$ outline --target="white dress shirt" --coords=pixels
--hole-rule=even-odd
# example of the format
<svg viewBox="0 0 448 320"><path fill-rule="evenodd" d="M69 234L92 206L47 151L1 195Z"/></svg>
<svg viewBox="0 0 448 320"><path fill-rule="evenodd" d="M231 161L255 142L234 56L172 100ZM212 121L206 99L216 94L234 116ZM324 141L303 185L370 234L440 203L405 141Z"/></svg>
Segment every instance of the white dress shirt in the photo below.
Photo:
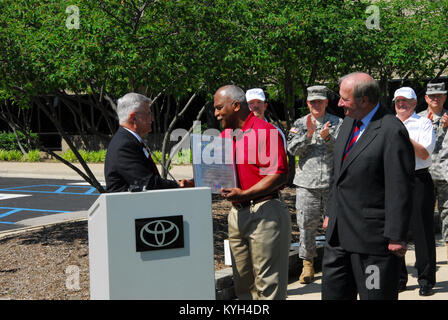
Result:
<svg viewBox="0 0 448 320"><path fill-rule="evenodd" d="M415 156L415 170L427 168L431 165L431 155L435 147L435 135L433 127L431 120L425 117L421 117L414 112L412 116L407 119L403 122L408 131L410 138L420 144L426 149L430 156L425 160Z"/></svg>

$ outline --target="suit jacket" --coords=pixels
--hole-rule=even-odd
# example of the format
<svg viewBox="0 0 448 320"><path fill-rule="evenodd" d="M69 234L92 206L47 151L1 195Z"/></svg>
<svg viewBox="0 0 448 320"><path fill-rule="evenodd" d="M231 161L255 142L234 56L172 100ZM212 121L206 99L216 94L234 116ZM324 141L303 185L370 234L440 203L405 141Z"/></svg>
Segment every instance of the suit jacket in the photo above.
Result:
<svg viewBox="0 0 448 320"><path fill-rule="evenodd" d="M157 172L153 165L152 159L148 159L145 154L142 146L135 136L121 126L112 138L108 146L105 163L105 175L107 192L119 192L128 191L130 185L137 184L142 186L146 186L146 190L174 188L178 187L177 182L161 178Z"/></svg>
<svg viewBox="0 0 448 320"><path fill-rule="evenodd" d="M332 194L328 207L329 222L326 237L330 242L337 232L340 244L345 251L378 255L388 254L388 246L389 240L405 240L410 220L415 158L414 151L406 129L400 120L380 106L365 130L351 150L344 161L341 160L355 120L349 117L345 118L335 144L334 155L334 177L332 189Z"/></svg>

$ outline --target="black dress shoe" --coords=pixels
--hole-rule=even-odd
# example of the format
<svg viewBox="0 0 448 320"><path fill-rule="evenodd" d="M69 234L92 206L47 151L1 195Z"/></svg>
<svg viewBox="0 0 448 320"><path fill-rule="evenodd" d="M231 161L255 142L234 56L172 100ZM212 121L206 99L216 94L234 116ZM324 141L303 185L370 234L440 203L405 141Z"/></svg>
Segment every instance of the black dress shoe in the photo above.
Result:
<svg viewBox="0 0 448 320"><path fill-rule="evenodd" d="M419 291L419 295L422 296L429 296L434 294L433 287L431 286L423 286L421 287L420 287Z"/></svg>
<svg viewBox="0 0 448 320"><path fill-rule="evenodd" d="M402 292L407 290L407 288L406 283L402 282L400 282L398 288L398 292Z"/></svg>

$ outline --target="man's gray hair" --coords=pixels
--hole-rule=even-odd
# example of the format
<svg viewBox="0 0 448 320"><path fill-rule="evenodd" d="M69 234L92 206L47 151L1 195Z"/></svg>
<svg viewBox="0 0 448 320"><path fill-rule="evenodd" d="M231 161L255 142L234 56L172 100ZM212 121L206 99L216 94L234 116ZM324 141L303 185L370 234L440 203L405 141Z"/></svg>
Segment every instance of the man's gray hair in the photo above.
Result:
<svg viewBox="0 0 448 320"><path fill-rule="evenodd" d="M360 80L355 83L354 88L353 94L355 99L359 99L367 95L369 102L376 105L380 98L380 91L379 82L372 78L368 80ZM361 74L365 74L361 72L354 72L344 76L339 79L339 86L347 78L356 75Z"/></svg>
<svg viewBox="0 0 448 320"><path fill-rule="evenodd" d="M243 90L239 87L235 85L228 85L224 87L223 87L221 92L223 96L227 96L232 100L234 100L239 101L241 106L248 109L248 104L247 104L245 91Z"/></svg>
<svg viewBox="0 0 448 320"><path fill-rule="evenodd" d="M120 98L117 102L117 107L116 112L120 123L125 122L128 120L130 114L137 109L141 108L142 104L147 103L151 104L152 100L144 95L136 93L128 93Z"/></svg>

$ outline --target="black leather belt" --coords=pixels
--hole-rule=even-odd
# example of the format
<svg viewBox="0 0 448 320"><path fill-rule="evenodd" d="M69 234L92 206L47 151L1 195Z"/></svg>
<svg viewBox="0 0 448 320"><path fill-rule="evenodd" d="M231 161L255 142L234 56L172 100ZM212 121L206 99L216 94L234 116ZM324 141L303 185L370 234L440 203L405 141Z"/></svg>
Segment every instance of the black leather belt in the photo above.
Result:
<svg viewBox="0 0 448 320"><path fill-rule="evenodd" d="M272 199L276 199L280 197L280 196L279 192L277 192L264 196L251 200L243 202L233 202L232 204L236 209L240 210L260 202Z"/></svg>

